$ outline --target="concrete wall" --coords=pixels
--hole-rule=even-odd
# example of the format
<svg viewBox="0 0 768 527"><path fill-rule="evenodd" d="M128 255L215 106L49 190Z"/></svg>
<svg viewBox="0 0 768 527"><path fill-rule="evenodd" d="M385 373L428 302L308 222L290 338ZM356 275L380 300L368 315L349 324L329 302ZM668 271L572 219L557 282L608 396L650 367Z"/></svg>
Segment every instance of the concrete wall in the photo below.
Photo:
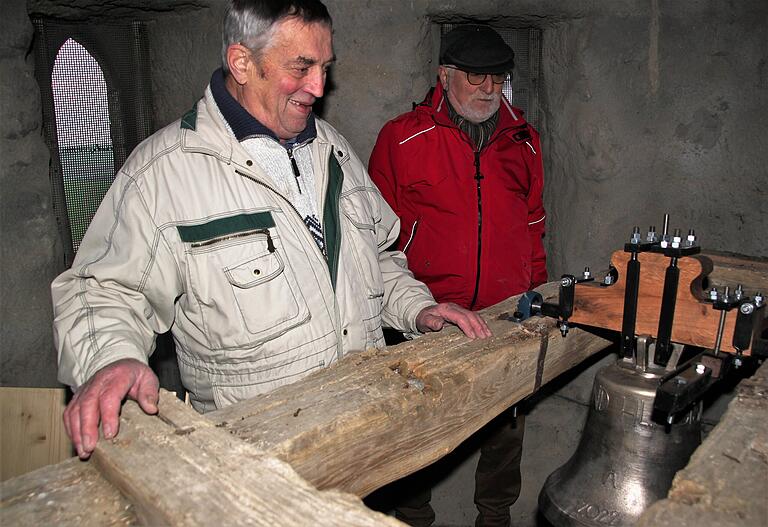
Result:
<svg viewBox="0 0 768 527"><path fill-rule="evenodd" d="M768 3L761 0L661 2L657 0L613 0L577 2L554 0L402 0L327 0L335 22L335 49L337 58L321 113L348 137L362 159L367 159L380 126L421 99L434 79L435 22L483 21L512 27L535 26L542 30L543 145L545 158L549 264L551 275L605 267L611 253L622 246L634 226L661 225L663 213L671 213L671 227L694 228L705 248L766 257L768 252L762 233L768 223L768 151L765 140L768 124ZM72 19L87 17L141 17L149 26L156 125L161 126L177 118L197 100L219 60L219 24L224 4L222 0L123 1L106 3L91 1L10 0L5 6L0 39L0 109L5 126L0 138L1 273L0 382L4 385L49 385L55 382L55 356L51 350L48 284L62 265L48 191L47 155L40 133L40 101L32 74L31 29L25 11ZM544 477L567 458L577 441L596 365L591 367L555 394L532 407L526 442L526 487L513 512L531 526L536 494ZM471 459L440 486L434 500L441 524L471 524ZM463 490L459 500L453 483L459 481Z"/></svg>

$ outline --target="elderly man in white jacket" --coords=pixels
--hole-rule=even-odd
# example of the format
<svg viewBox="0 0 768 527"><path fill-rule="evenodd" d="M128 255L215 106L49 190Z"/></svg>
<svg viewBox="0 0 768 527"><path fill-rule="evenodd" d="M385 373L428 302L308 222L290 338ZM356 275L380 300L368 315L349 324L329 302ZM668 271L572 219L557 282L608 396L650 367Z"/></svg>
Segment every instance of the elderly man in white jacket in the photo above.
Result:
<svg viewBox="0 0 768 527"><path fill-rule="evenodd" d="M288 384L355 351L383 346L382 325L413 333L441 330L445 323L458 325L470 339L491 336L487 324L477 315L452 304L436 304L428 289L409 273L403 253L386 251L399 234L398 220L370 180L362 163L339 132L312 113L313 103L323 95L326 73L333 60L331 17L320 0L233 0L224 23L223 68L214 73L204 97L180 120L159 131L136 148L119 173L92 222L71 269L59 276L52 285L60 380L76 388L64 415L65 425L81 459L89 456L95 447L100 422L105 439L117 435L120 405L126 396L136 400L147 413L157 412L158 380L147 365L156 334L172 330L183 382L194 406L201 413Z"/></svg>

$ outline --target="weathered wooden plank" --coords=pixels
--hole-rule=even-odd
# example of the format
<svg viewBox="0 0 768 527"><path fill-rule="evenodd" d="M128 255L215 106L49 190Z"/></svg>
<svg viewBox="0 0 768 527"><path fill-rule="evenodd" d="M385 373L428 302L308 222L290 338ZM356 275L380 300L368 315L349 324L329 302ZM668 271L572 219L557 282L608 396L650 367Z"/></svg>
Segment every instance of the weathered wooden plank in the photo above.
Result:
<svg viewBox="0 0 768 527"><path fill-rule="evenodd" d="M138 516L144 525L207 526L225 523L229 526L273 526L278 525L307 526L396 526L402 524L394 519L366 508L358 497L336 491L318 491L301 478L290 466L226 432L182 403L170 393L162 391L158 417L145 415L133 401L124 406L121 421L121 431L117 438L99 443L94 454L94 460L101 473L130 499Z"/></svg>
<svg viewBox="0 0 768 527"><path fill-rule="evenodd" d="M710 251L701 254L713 263L713 269L708 278L708 287L715 286L721 288L728 284L732 290L735 285L741 284L746 293L750 295L760 292L764 295L768 295L768 259L764 258L748 257Z"/></svg>
<svg viewBox="0 0 768 527"><path fill-rule="evenodd" d="M768 484L768 363L760 367L754 376L741 382L724 416L692 456L688 465L676 474L667 499L659 501L645 511L638 522L637 527L672 527L706 525L750 527L765 527L768 523L768 500L765 495Z"/></svg>
<svg viewBox="0 0 768 527"><path fill-rule="evenodd" d="M533 319L521 324L509 321L508 314L514 311L518 300L514 297L483 312L494 334L491 339L470 342L455 327L380 351L367 351L349 356L332 367L314 374L298 383L206 415L210 419L247 441L289 463L302 476L320 489L336 488L362 496L388 483L430 464L454 449L465 439L502 411L535 391L538 361L542 357L541 382L545 383L604 348L608 342L576 328L563 338L550 319ZM554 283L545 292L555 292Z"/></svg>
<svg viewBox="0 0 768 527"><path fill-rule="evenodd" d="M123 527L139 525L132 504L102 476L94 464L81 461L77 458L72 458L53 466L48 466L8 480L0 484L0 525L9 526L35 525L40 526L106 527Z"/></svg>
<svg viewBox="0 0 768 527"><path fill-rule="evenodd" d="M675 342L694 345L710 349L715 347L721 311L715 310L705 299L703 279L713 272L713 262L707 256L697 255L692 257L682 258L678 260L679 278L671 339ZM629 253L618 251L612 255L612 263L619 273L619 279L612 285L605 287L595 282L578 284L576 288L573 314L570 320L574 322L619 331L622 325L627 263L630 257ZM660 254L647 252L637 255L641 266L637 312L636 333L657 337L666 269L671 259ZM722 257L718 262L717 279L736 278L738 268L743 272L749 265L760 276L758 263ZM737 312L733 310L726 315L721 347L722 351L736 353L732 344ZM760 319L754 322L760 327L765 326L766 309L762 309ZM730 282L732 292L739 281ZM749 348L742 351L749 355ZM748 283L752 287L758 284Z"/></svg>
<svg viewBox="0 0 768 527"><path fill-rule="evenodd" d="M0 387L0 422L2 426L0 430L0 480L5 480L47 465L60 462L72 456L72 447L64 430L62 416L65 405L65 389L14 387Z"/></svg>
<svg viewBox="0 0 768 527"><path fill-rule="evenodd" d="M323 489L337 488L360 496L440 458L492 417L536 387L537 360L542 357L541 384L573 366L605 345L605 341L575 329L565 340L552 327L552 321L540 318L521 325L508 321L508 313L515 309L516 298L484 311L496 336L491 340L471 342L453 328L382 352L370 351L350 356L340 363L297 384L288 394L280 390L258 399L259 411L242 415L242 425L264 432L247 444L226 431L237 432L234 426L199 415L164 394L159 417L146 416L131 402L123 410L120 435L115 440L98 444L93 463L72 462L91 476L96 465L107 479L100 479L100 493L66 475L59 466L41 470L27 484L30 495L47 496L60 513L54 517L37 502L15 500L13 506L4 500L0 520L24 518L24 523L80 525L134 524L198 525L226 521L228 525L397 525L393 519L370 512L353 496L335 491L318 492L287 465L270 456L277 455L295 464ZM101 514L90 524L81 521L74 512L88 510L94 498L102 509L112 511L110 520ZM541 353L543 341L549 345L546 354Z"/></svg>

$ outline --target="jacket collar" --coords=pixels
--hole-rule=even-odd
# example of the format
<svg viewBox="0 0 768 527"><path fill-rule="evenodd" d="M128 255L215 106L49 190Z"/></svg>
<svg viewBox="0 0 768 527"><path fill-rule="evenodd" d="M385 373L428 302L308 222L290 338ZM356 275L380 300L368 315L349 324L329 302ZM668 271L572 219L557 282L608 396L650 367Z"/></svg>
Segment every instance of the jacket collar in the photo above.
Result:
<svg viewBox="0 0 768 527"><path fill-rule="evenodd" d="M440 82L433 88L431 88L424 100L419 106L426 106L430 108L437 122L442 125L455 126L449 116L447 96ZM511 127L520 127L528 124L523 117L523 111L512 106L502 93L499 115L499 121L497 127L497 131L503 131Z"/></svg>
<svg viewBox="0 0 768 527"><path fill-rule="evenodd" d="M249 155L236 138L229 123L226 119L213 94L213 88L210 84L205 91L204 95L185 116L180 124L181 132L181 145L183 150L216 156L228 164L232 162L242 165L249 159ZM311 123L299 137L304 138L306 133L308 142L327 142L322 135L317 135L319 130L316 124L316 119L312 115ZM244 111L240 105L227 93L230 98ZM274 134L270 132L266 136L275 138ZM192 121L186 125L183 121L188 119ZM259 122L251 117L252 122ZM269 130L261 125L263 130Z"/></svg>
<svg viewBox="0 0 768 527"><path fill-rule="evenodd" d="M213 98L221 113L237 139L241 142L255 136L268 136L279 142L277 135L254 117L236 100L232 96L226 88L223 71L220 67L213 73L210 83L210 88ZM315 116L312 112L308 119L306 128L294 139L288 141L287 144L302 144L313 140L316 136Z"/></svg>

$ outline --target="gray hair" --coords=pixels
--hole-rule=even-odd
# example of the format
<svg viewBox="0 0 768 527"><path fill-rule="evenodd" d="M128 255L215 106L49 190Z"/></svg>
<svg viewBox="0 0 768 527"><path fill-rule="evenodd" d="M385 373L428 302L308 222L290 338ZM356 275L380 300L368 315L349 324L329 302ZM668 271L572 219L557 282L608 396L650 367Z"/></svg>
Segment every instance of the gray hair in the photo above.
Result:
<svg viewBox="0 0 768 527"><path fill-rule="evenodd" d="M222 67L225 74L229 73L227 62L227 49L233 44L242 44L254 53L257 61L271 44L279 23L288 18L297 18L307 23L315 22L325 24L332 28L332 20L326 6L319 0L232 0L228 9L224 22L222 37Z"/></svg>

